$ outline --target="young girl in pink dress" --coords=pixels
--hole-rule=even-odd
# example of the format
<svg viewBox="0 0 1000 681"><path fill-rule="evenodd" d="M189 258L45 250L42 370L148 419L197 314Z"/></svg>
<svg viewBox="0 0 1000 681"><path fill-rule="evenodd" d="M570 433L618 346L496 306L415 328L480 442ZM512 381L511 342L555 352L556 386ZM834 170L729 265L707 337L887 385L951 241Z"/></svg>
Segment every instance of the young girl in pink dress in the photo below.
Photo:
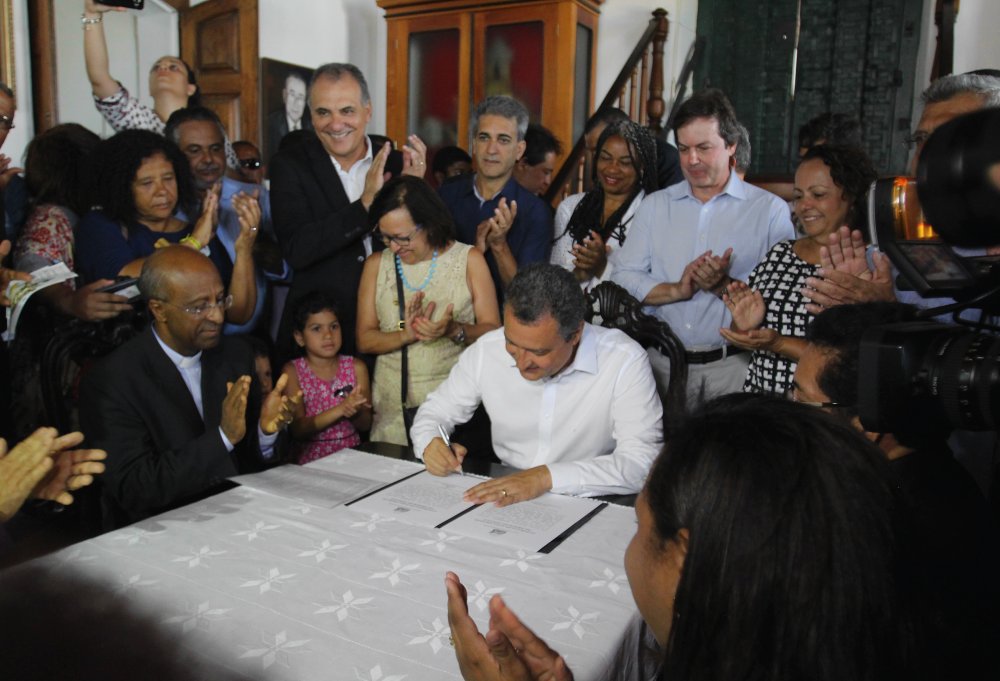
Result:
<svg viewBox="0 0 1000 681"><path fill-rule="evenodd" d="M295 444L293 455L298 464L302 464L330 455L342 449L360 444L359 430L369 430L371 422L370 386L367 368L361 360L339 354L342 343L342 333L334 302L329 296L316 292L308 295L299 302L294 313L294 340L304 351L304 356L286 364L283 371L289 376L285 391L287 395L296 395L300 389L303 397L290 428Z"/></svg>

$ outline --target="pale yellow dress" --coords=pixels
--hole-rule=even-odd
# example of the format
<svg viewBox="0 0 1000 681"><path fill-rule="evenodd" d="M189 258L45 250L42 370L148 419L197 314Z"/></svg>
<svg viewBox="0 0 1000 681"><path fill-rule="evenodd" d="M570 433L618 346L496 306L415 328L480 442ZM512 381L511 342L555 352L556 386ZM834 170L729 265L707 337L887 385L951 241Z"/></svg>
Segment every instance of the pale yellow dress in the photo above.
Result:
<svg viewBox="0 0 1000 681"><path fill-rule="evenodd" d="M424 289L424 304L436 302L435 321L440 318L448 304L453 304L453 318L460 324L475 324L475 317L471 293L466 276L470 245L454 242L445 252L439 253L435 273ZM373 421L370 440L406 445L407 441L400 402L402 353L398 350L377 356L373 384ZM446 378L464 348L446 336L429 342L418 342L408 346L409 381L407 407L417 407ZM398 331L399 311L395 273L395 259L388 249L382 252L377 275L375 301L380 331L393 332ZM411 286L420 286L430 269L431 260L411 265L403 264L405 279ZM415 293L404 287L404 298L407 303Z"/></svg>

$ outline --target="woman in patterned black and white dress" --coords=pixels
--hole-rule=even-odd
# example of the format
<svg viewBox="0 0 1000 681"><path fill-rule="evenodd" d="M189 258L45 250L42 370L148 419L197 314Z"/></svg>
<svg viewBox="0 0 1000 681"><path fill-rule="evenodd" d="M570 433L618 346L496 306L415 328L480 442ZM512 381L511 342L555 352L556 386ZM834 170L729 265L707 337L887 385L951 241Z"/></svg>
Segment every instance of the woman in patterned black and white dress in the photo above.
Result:
<svg viewBox="0 0 1000 681"><path fill-rule="evenodd" d="M814 276L820 262L820 251L827 245L829 236L845 224L853 229L861 227L865 218L867 190L877 175L865 152L859 148L821 145L808 150L795 173L794 210L805 234L801 239L778 242L751 273L746 283L734 282L729 285L724 299L733 316L732 327L719 331L730 343L753 351L743 391L784 394L791 388L797 359L804 344L805 329L813 317L804 307L807 302L801 294L807 277Z"/></svg>

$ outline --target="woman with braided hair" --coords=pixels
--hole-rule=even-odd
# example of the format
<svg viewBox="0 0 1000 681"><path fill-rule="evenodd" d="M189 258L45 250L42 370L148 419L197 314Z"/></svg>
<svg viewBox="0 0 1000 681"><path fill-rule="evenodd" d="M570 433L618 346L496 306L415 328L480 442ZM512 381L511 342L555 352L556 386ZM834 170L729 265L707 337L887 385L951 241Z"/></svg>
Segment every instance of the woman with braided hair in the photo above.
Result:
<svg viewBox="0 0 1000 681"><path fill-rule="evenodd" d="M555 220L556 239L552 250L551 263L570 269L584 288L588 289L609 278L612 266L607 256L625 241L631 220L645 195L657 190L657 177L655 143L647 129L629 119L609 124L601 134L596 145L593 177L594 189L568 197L559 206Z"/></svg>

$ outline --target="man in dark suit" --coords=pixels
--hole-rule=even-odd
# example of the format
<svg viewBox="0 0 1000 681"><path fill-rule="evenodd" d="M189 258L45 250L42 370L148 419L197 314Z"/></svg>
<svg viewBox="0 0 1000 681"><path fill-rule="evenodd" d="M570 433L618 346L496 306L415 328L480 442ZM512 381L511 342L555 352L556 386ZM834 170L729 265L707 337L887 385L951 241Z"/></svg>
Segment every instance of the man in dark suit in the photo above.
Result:
<svg viewBox="0 0 1000 681"><path fill-rule="evenodd" d="M354 354L354 328L357 292L364 260L373 250L367 211L383 183L391 161L389 143L377 148L365 133L372 110L367 84L361 71L354 65L331 63L316 68L309 89L309 103L315 135L278 153L271 162L271 204L274 227L286 260L295 273L278 333L278 351L284 360L292 354L291 312L296 302L307 293L319 290L332 295L339 304L341 326L349 331L344 334L344 353ZM401 152L392 152L402 173L423 177L426 169L426 147L416 136L411 136Z"/></svg>
<svg viewBox="0 0 1000 681"><path fill-rule="evenodd" d="M277 153L281 139L289 132L295 130L312 130L312 123L309 116L304 115L306 102L307 86L305 79L298 72L290 72L286 77L282 95L283 105L282 109L270 113L268 117L266 140L269 159Z"/></svg>
<svg viewBox="0 0 1000 681"><path fill-rule="evenodd" d="M119 527L217 491L228 476L261 468L272 457L277 431L291 420L294 402L281 394L287 379L283 376L261 404L259 388L254 383L254 358L251 349L241 339L221 336L225 310L231 303L215 267L207 257L183 245L160 249L145 261L139 283L154 322L151 327L97 364L86 376L81 391L80 416L91 446L108 451L103 492L106 525Z"/></svg>

